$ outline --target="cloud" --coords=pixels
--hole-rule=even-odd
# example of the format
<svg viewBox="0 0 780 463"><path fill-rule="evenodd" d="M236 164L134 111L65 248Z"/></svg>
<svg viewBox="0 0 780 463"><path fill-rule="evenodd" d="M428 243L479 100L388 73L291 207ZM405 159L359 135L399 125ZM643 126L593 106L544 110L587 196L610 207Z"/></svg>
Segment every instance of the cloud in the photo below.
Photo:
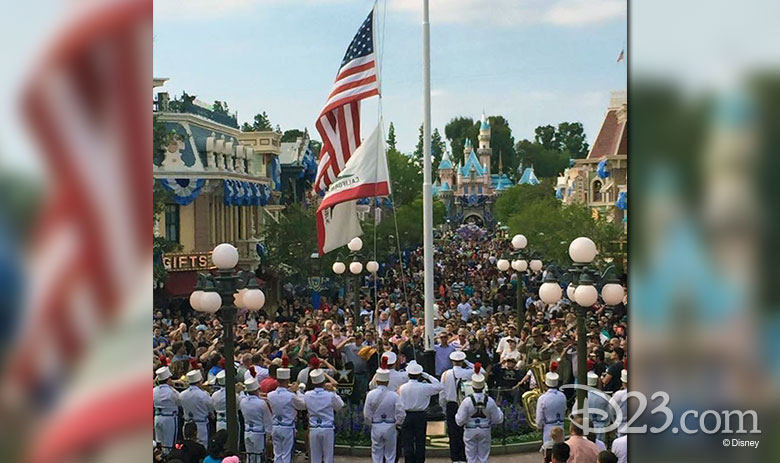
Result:
<svg viewBox="0 0 780 463"><path fill-rule="evenodd" d="M489 2L482 0L430 0L430 12L432 22L450 24L471 24L484 23L505 27L523 24L550 24L560 26L580 26L599 23L626 17L626 0L493 0ZM417 0L388 0L388 9L407 13L417 21L421 16L421 2Z"/></svg>
<svg viewBox="0 0 780 463"><path fill-rule="evenodd" d="M439 24L486 24L504 27L509 27L524 24L548 24L565 27L580 26L600 23L626 17L627 0L430 0L430 11L432 22ZM286 6L297 8L314 5L358 3L354 0L161 0L154 2L155 21L204 20L223 17L233 14L240 14L257 7ZM407 18L416 22L420 20L422 4L421 0L382 0L387 2L387 10L404 13Z"/></svg>
<svg viewBox="0 0 780 463"><path fill-rule="evenodd" d="M154 2L154 21L204 20L222 18L227 16L240 14L257 7L271 7L284 5L296 8L307 5L338 4L347 3L351 0L159 0Z"/></svg>

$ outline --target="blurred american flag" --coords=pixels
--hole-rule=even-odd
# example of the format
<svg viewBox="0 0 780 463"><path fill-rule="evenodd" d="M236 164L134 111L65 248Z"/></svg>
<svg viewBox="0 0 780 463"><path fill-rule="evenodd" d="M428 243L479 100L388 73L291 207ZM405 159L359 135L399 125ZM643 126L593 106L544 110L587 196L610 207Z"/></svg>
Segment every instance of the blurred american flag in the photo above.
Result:
<svg viewBox="0 0 780 463"><path fill-rule="evenodd" d="M150 172L151 148L151 84L152 0L122 0L94 3L80 11L54 39L31 76L23 98L23 111L37 140L48 171L49 186L32 245L23 324L5 364L2 380L2 413L8 419L17 414L25 415L33 432L16 429L26 440L18 452L27 461L60 461L103 452L97 449L142 429L151 437L151 387L147 358L129 349L128 326L148 324L151 313L152 177Z"/></svg>

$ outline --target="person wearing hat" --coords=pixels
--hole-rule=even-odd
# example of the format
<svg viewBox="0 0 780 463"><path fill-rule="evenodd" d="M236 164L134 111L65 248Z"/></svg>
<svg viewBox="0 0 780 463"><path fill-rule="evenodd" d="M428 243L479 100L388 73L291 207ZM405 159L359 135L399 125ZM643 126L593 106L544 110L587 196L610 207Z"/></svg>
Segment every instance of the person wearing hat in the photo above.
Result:
<svg viewBox="0 0 780 463"><path fill-rule="evenodd" d="M474 392L464 399L458 408L455 418L457 425L465 427L463 436L465 443L465 461L469 463L488 463L491 444L491 427L502 423L504 418L503 413L492 398L486 392L486 379L482 372L480 364L475 364L474 373L471 377L471 382Z"/></svg>
<svg viewBox="0 0 780 463"><path fill-rule="evenodd" d="M344 405L343 400L334 392L332 383L326 383L326 373L319 369L315 369L309 374L315 389L305 392L304 397L309 417L309 434L311 463L333 463L334 447L334 412L340 410Z"/></svg>
<svg viewBox="0 0 780 463"><path fill-rule="evenodd" d="M289 463L292 459L295 441L295 421L297 414L297 410L306 410L306 405L303 393L299 392L297 384L290 385L291 372L288 366L288 357L282 357L282 366L276 370L276 378L279 386L274 390L268 393L267 399L272 411L273 423L272 438L275 463Z"/></svg>
<svg viewBox="0 0 780 463"><path fill-rule="evenodd" d="M430 401L430 397L440 393L443 387L437 378L423 372L422 366L415 362L410 362L406 370L410 380L399 387L399 398L402 409L405 413L405 418L402 425L404 458L406 463L423 463L425 459L425 445L427 425L426 411ZM430 383L424 383L419 380L425 378Z"/></svg>
<svg viewBox="0 0 780 463"><path fill-rule="evenodd" d="M260 386L257 378L251 378L244 381L244 389L246 396L240 403L239 407L244 418L244 439L247 457L247 463L264 463L265 460L264 455L266 434L272 430L273 423L271 414L267 402L260 397Z"/></svg>
<svg viewBox="0 0 780 463"><path fill-rule="evenodd" d="M176 439L176 435L178 426L178 409L180 405L180 395L172 386L172 375L167 365L156 369L156 378L158 385L153 390L154 424L154 435L157 442L161 443L163 454L167 454L171 449Z"/></svg>
<svg viewBox="0 0 780 463"><path fill-rule="evenodd" d="M386 364L389 371L389 382L387 386L389 390L397 392L399 387L409 381L409 377L408 372L401 372L396 369L397 363L397 356L393 351L388 351L383 353L380 359L380 364L385 364L385 359L387 359ZM377 380L375 375L369 384L369 388L373 390L377 387Z"/></svg>
<svg viewBox="0 0 780 463"><path fill-rule="evenodd" d="M551 440L550 433L550 429L555 426L563 426L564 420L566 413L566 396L558 389L559 375L554 372L548 372L545 376L545 380L548 390L538 398L536 412L536 423L538 428L543 431L543 443L546 444Z"/></svg>
<svg viewBox="0 0 780 463"><path fill-rule="evenodd" d="M457 424L455 418L459 406L465 397L462 388L465 382L469 380L474 373L474 369L466 364L466 354L462 351L454 351L449 356L450 361L453 363L453 367L443 373L441 379L442 391L439 395L439 402L442 408L445 412L450 450L450 457L452 462L459 462L466 461L465 447L463 440L463 427Z"/></svg>
<svg viewBox="0 0 780 463"><path fill-rule="evenodd" d="M215 412L214 406L210 396L199 386L203 381L201 370L197 369L187 372L186 377L189 387L180 393L181 404L183 409L185 422L192 421L196 423L198 430L198 440L202 445L207 446L209 437L208 430L209 418L214 416Z"/></svg>
<svg viewBox="0 0 780 463"><path fill-rule="evenodd" d="M621 411L621 417L613 416L613 420L619 422L617 429L617 433L618 437L622 437L625 433L625 428L628 417L627 400L627 385L628 373L626 369L622 369L620 374L621 388L614 393L611 400L612 405L609 409L617 411L618 407Z"/></svg>
<svg viewBox="0 0 780 463"><path fill-rule="evenodd" d="M387 368L386 356L381 368L377 370L375 377L378 387L369 392L366 397L363 413L366 422L371 423L371 438L372 442L371 449L373 463L395 463L396 459L397 429L397 424L403 422L405 415L399 404L399 395L394 391L389 389L390 372Z"/></svg>
<svg viewBox="0 0 780 463"><path fill-rule="evenodd" d="M227 429L227 411L225 381L225 370L221 370L215 377L216 385L220 387L214 392L212 393L211 398L216 415L216 430Z"/></svg>
<svg viewBox="0 0 780 463"><path fill-rule="evenodd" d="M595 430L606 428L609 422L611 408L609 404L610 399L608 395L598 389L598 376L594 371L589 371L587 375L587 384L592 389L588 391L587 398L587 405L588 415ZM603 431L599 432L597 430L596 435L597 439L604 441L605 435Z"/></svg>
<svg viewBox="0 0 780 463"><path fill-rule="evenodd" d="M517 335L517 327L514 323L508 327L508 335L504 336L500 339L496 349L496 353L498 353L499 357L509 348L508 343L509 339L514 339L516 346L520 341Z"/></svg>
<svg viewBox="0 0 780 463"><path fill-rule="evenodd" d="M527 361L530 362L536 359L544 361L548 361L552 353L549 348L549 345L544 342L544 334L539 326L534 326L531 331L531 339L527 341L521 353L525 353Z"/></svg>

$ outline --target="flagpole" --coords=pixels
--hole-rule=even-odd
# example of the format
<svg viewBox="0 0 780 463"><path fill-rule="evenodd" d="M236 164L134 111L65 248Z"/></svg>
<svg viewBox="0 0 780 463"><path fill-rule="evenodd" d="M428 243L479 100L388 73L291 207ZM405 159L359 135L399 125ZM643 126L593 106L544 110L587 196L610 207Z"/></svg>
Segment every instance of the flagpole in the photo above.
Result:
<svg viewBox="0 0 780 463"><path fill-rule="evenodd" d="M433 374L434 370L433 331L433 221L432 213L431 158L431 115L430 82L430 35L429 12L429 0L423 0L423 20L422 24L423 40L423 156L424 163L423 180L423 219L424 241L424 290L425 362L424 366L429 373Z"/></svg>

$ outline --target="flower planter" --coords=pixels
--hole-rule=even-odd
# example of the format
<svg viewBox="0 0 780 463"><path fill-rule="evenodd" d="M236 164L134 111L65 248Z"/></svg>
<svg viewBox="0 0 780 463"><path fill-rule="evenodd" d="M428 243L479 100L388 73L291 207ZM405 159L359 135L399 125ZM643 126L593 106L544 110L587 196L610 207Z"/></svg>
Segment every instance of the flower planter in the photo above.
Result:
<svg viewBox="0 0 780 463"><path fill-rule="evenodd" d="M510 454L515 453L519 453L538 452L542 444L542 441L530 441L528 442L516 443L504 445L505 453Z"/></svg>
<svg viewBox="0 0 780 463"><path fill-rule="evenodd" d="M354 446L350 448L351 452L350 453L351 456L360 457L371 457L371 447L359 446Z"/></svg>

